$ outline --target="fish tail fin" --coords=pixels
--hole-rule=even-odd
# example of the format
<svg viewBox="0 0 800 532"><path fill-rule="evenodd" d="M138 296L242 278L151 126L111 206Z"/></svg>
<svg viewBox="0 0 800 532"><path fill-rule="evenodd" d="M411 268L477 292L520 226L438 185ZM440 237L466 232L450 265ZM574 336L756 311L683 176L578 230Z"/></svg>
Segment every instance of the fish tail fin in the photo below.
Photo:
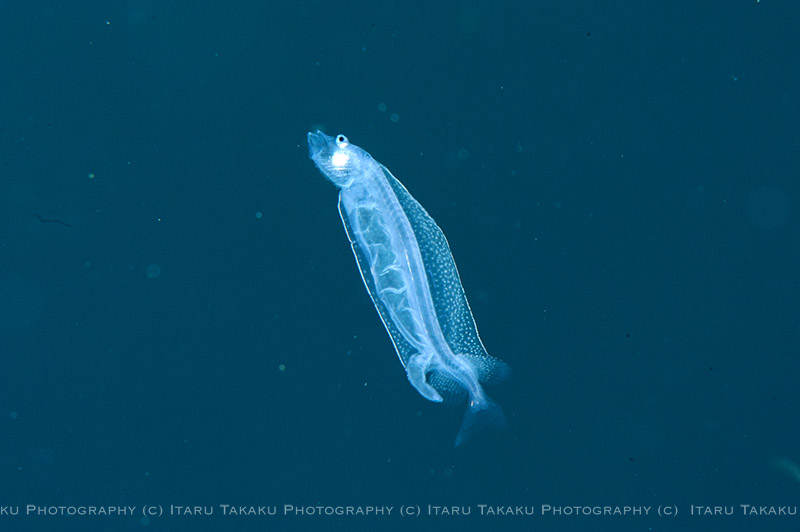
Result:
<svg viewBox="0 0 800 532"><path fill-rule="evenodd" d="M507 423L502 408L487 396L483 395L481 398L471 397L468 408L465 413L461 428L456 438L455 443L457 448L469 440L476 434L487 428L502 429L507 428Z"/></svg>

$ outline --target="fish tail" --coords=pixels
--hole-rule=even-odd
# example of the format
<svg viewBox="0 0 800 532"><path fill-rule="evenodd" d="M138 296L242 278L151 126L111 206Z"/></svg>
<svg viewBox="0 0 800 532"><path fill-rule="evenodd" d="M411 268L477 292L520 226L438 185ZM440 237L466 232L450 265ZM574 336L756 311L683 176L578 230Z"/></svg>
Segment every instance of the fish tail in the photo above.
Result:
<svg viewBox="0 0 800 532"><path fill-rule="evenodd" d="M502 408L487 396L483 395L482 397L471 397L468 408L465 413L461 428L456 438L455 443L456 447L460 446L469 440L476 434L487 428L504 429L508 426Z"/></svg>

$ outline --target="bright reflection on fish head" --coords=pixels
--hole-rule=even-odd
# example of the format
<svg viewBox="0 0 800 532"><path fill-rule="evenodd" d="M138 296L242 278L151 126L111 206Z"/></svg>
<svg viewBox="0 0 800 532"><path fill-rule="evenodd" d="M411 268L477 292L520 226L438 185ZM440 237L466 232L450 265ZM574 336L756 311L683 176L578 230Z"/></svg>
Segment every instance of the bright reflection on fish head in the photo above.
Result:
<svg viewBox="0 0 800 532"><path fill-rule="evenodd" d="M349 155L343 150L338 150L332 154L331 159L331 163L335 169L341 169L345 167L349 160Z"/></svg>
<svg viewBox="0 0 800 532"><path fill-rule="evenodd" d="M338 148L331 156L331 163L335 169L344 169L347 165L349 161L349 156L347 152L347 148L349 144L349 141L345 135L338 134L335 139L335 143Z"/></svg>

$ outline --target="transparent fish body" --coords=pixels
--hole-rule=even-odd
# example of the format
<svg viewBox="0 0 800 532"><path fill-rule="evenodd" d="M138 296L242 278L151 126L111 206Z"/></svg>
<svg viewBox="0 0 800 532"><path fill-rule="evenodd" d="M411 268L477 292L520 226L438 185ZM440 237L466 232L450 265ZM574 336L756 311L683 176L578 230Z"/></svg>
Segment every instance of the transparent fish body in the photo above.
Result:
<svg viewBox="0 0 800 532"><path fill-rule="evenodd" d="M391 339L412 386L425 398L435 402L467 400L468 407L455 445L460 445L485 426L505 427L505 419L501 408L485 394L482 384L501 382L510 375L510 368L498 359L488 355L481 341L446 238L433 219L386 167L376 161L364 150L352 144L342 135L332 137L319 131L308 134L310 157L325 176L339 188L339 212L365 285Z"/></svg>

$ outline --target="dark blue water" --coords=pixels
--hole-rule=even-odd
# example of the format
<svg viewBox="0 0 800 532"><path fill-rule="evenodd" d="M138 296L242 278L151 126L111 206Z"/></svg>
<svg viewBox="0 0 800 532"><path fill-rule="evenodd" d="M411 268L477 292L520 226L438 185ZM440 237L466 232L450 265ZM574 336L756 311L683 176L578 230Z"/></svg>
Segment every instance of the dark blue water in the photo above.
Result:
<svg viewBox="0 0 800 532"><path fill-rule="evenodd" d="M0 24L0 531L165 530L794 530L800 517L744 515L743 505L796 511L800 492L800 433L797 422L800 333L800 159L800 59L796 37L800 6L780 1L654 2L565 2L232 2L7 2ZM460 449L452 446L464 412L425 401L409 384L357 272L336 208L336 192L307 159L305 132L318 128L347 135L392 170L443 228L453 251L486 348L515 369L512 381L488 390L510 419L508 431L486 433ZM133 516L81 516L68 513L132 506ZM693 505L729 508L734 516L690 516ZM392 507L391 515L334 515L348 508ZM271 510L278 515L224 515L225 506ZM535 516L497 515L496 507L533 509ZM648 515L601 515L606 509L636 507ZM323 515L298 515L283 506L322 508ZM188 515L177 506L201 507L213 515ZM658 507L677 507L678 517L657 516ZM421 517L400 517L406 506L421 508Z"/></svg>

